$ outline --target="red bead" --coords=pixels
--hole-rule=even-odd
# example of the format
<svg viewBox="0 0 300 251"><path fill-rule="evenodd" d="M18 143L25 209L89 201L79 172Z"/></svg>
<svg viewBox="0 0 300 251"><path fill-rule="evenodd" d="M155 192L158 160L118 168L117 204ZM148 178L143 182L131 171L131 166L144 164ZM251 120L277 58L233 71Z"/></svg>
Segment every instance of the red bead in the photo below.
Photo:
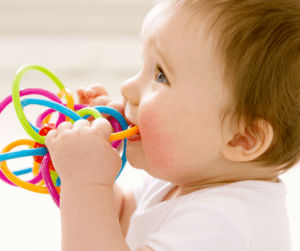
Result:
<svg viewBox="0 0 300 251"><path fill-rule="evenodd" d="M44 136L46 136L50 130L56 129L55 124L51 123L47 124L47 123L43 125L39 132L39 135ZM34 160L40 164L41 164L42 161L44 156L34 156ZM37 142L35 142L34 148L46 147L46 146ZM49 167L50 169L54 171L55 171L52 162L50 158Z"/></svg>

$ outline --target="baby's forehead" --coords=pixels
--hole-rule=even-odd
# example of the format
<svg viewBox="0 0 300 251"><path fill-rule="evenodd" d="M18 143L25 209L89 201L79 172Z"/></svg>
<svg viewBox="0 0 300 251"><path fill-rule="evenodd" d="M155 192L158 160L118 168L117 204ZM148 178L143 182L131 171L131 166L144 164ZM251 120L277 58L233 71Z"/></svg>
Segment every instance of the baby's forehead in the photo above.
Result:
<svg viewBox="0 0 300 251"><path fill-rule="evenodd" d="M172 45L175 41L180 40L188 47L193 47L194 50L200 50L204 47L213 47L215 39L213 38L213 34L208 32L209 25L211 21L210 16L200 12L194 13L196 12L192 10L187 8L180 8L174 9L168 5L164 4L159 4L154 7L148 14L144 20L141 32L141 36L143 37L143 40L155 38L155 39L166 38L165 41L170 42Z"/></svg>
<svg viewBox="0 0 300 251"><path fill-rule="evenodd" d="M169 3L165 2L161 2L152 8L145 18L143 22L141 33L143 37L152 33L153 31L164 30L164 34L168 28L172 29L173 31L176 30L183 36L193 35L193 38L198 40L205 37L205 42L209 34L207 32L207 27L211 20L209 17L212 16L206 11L196 11L193 9L185 7L176 8L174 9Z"/></svg>

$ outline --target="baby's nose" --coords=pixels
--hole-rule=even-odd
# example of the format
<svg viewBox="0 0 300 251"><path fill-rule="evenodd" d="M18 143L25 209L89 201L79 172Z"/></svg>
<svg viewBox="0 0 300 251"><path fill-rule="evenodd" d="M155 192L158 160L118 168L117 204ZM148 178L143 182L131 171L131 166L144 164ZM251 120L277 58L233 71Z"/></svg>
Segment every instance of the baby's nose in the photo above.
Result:
<svg viewBox="0 0 300 251"><path fill-rule="evenodd" d="M140 100L139 92L139 88L138 79L136 75L135 77L133 77L124 82L121 87L121 93L126 100L132 104L137 105L139 104L139 98Z"/></svg>

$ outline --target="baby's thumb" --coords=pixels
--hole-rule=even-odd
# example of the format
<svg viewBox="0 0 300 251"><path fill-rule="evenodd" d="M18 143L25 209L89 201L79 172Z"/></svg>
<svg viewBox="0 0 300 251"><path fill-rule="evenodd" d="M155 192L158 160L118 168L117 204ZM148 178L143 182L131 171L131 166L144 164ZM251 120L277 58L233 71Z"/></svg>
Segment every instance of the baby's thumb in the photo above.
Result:
<svg viewBox="0 0 300 251"><path fill-rule="evenodd" d="M125 116L125 103L121 101L111 101L111 102L107 104L107 106L112 108L116 110L122 114L122 115L125 119L127 123L129 123L128 119Z"/></svg>
<svg viewBox="0 0 300 251"><path fill-rule="evenodd" d="M116 110L122 114L124 117L124 112L125 108L122 102L120 101L112 101L108 103L107 106Z"/></svg>

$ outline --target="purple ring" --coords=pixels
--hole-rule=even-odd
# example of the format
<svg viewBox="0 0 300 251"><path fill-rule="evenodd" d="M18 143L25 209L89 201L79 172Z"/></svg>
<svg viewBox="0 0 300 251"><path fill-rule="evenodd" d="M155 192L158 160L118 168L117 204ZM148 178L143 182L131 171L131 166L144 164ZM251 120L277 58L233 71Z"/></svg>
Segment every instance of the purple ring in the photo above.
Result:
<svg viewBox="0 0 300 251"><path fill-rule="evenodd" d="M41 170L43 178L45 182L45 184L52 198L58 207L60 208L60 197L57 191L56 190L51 178L50 174L49 163L50 159L50 155L48 152L44 157L42 161L40 170Z"/></svg>
<svg viewBox="0 0 300 251"><path fill-rule="evenodd" d="M41 172L39 171L38 175L36 176L32 179L28 181L25 181L32 184L36 184L41 181L43 177L42 176ZM13 183L3 174L2 170L1 169L0 175L0 179L1 179L8 184L13 186L18 187L18 186Z"/></svg>

